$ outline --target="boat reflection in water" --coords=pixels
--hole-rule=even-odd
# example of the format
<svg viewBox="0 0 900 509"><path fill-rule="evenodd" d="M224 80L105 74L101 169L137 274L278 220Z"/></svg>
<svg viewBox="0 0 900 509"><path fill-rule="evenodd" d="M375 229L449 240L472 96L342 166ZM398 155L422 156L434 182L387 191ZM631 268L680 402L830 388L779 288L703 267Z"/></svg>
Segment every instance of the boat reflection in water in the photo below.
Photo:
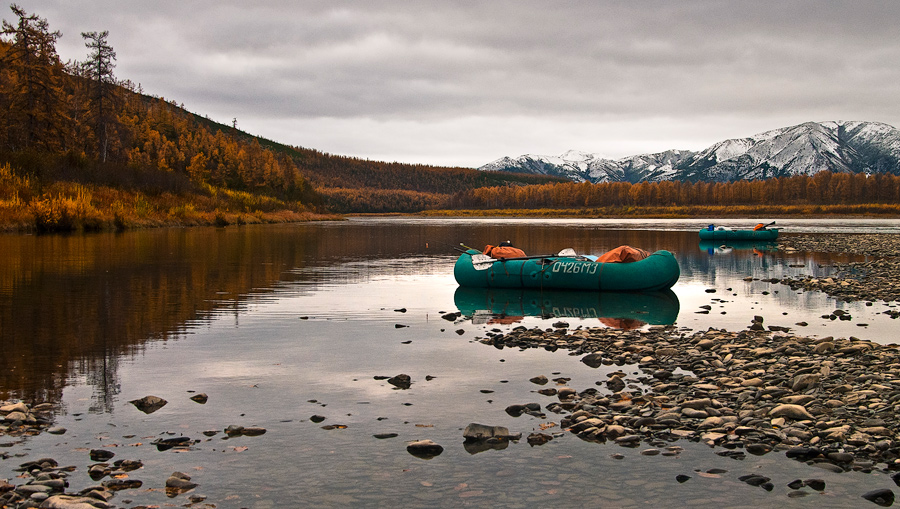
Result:
<svg viewBox="0 0 900 509"><path fill-rule="evenodd" d="M651 292L601 292L579 291L458 287L454 296L455 304L463 316L472 319L473 323L504 324L517 323L525 317L598 319L603 324L613 328L628 329L640 328L645 325L671 325L677 320L680 307L678 297L670 290Z"/></svg>
<svg viewBox="0 0 900 509"><path fill-rule="evenodd" d="M700 240L699 245L700 251L706 251L709 255L722 254L728 254L735 250L752 250L755 255L762 256L768 252L772 252L777 251L777 244L773 242L749 241L706 240Z"/></svg>

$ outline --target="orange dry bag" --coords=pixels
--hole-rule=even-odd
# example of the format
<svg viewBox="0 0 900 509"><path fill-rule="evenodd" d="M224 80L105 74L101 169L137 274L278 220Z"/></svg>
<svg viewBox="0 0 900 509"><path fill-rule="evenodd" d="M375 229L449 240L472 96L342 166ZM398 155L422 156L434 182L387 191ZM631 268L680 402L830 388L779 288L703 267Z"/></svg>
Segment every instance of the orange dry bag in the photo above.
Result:
<svg viewBox="0 0 900 509"><path fill-rule="evenodd" d="M628 263L642 260L651 254L646 251L631 247L632 246L623 245L609 251L598 257L597 262L608 263Z"/></svg>
<svg viewBox="0 0 900 509"><path fill-rule="evenodd" d="M483 252L483 254L496 258L503 258L505 259L510 258L525 257L526 255L523 250L510 246L497 246L487 245Z"/></svg>

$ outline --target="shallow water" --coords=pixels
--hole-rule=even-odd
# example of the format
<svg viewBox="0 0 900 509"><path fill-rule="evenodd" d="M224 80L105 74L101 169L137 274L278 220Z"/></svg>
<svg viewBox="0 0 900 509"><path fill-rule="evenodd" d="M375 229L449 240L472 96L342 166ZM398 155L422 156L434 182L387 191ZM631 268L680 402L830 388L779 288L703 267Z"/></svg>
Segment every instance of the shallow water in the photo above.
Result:
<svg viewBox="0 0 900 509"><path fill-rule="evenodd" d="M842 303L815 292L801 293L757 279L796 274L828 275L831 263L848 257L819 254L783 254L765 245L727 251L697 243L696 231L710 221L527 220L366 218L334 223L216 229L180 229L73 237L0 236L0 337L6 353L0 361L0 396L59 405L56 420L68 433L17 439L0 437L11 457L0 462L0 478L14 480L20 462L47 456L78 467L70 478L71 490L95 484L86 474L90 448L112 449L118 459L142 459L145 468L130 473L144 487L117 493L115 504L185 504L188 494L170 501L161 488L172 471L187 472L216 507L365 506L461 506L522 507L540 505L747 507L763 504L838 507L865 504L862 492L894 485L885 473L831 473L788 460L779 452L738 461L716 455L719 450L685 440L676 443L686 450L677 456L642 456L641 450L583 442L569 433L533 448L523 440L503 450L466 451L461 430L470 422L504 426L524 434L559 421L560 415L511 417L503 411L508 404L555 401L536 392L531 376L569 377L568 385L579 390L593 387L618 365L591 369L564 352L497 350L476 339L518 325L547 327L564 320L571 328L669 322L693 330L746 328L755 315L803 334L895 342L895 321L883 314L885 303ZM671 295L606 297L593 294L496 295L486 291L459 291L451 274L460 242L478 247L509 238L530 253L551 253L568 246L593 255L622 244L674 251L683 272ZM785 235L859 231L900 232L896 221L816 221L779 221ZM786 484L794 479L825 478L827 490L789 499ZM445 447L442 455L426 461L406 453L406 443L429 438ZM150 442L174 434L201 440L188 451L158 451ZM152 393L170 402L147 416L127 402ZM266 427L266 435L225 439L222 430L230 424ZM749 472L771 476L776 487L771 493L736 479ZM401 391L376 376L411 375L412 388ZM851 312L852 321L822 319L837 307ZM440 317L458 310L468 315L454 323ZM188 398L197 391L210 395L203 406ZM502 314L491 314L487 302L503 302ZM692 478L682 485L674 480L680 473ZM396 438L376 439L378 433L398 433ZM320 424L309 420L316 414L326 417ZM620 368L634 376L637 367Z"/></svg>

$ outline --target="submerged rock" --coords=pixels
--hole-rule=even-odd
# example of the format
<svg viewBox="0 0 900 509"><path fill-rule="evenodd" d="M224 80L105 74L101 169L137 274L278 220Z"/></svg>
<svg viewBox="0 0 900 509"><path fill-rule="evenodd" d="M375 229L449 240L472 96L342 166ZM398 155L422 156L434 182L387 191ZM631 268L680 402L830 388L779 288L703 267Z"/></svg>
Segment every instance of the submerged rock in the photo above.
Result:
<svg viewBox="0 0 900 509"><path fill-rule="evenodd" d="M130 401L129 403L133 404L137 409L147 414L150 414L158 410L167 404L166 400L152 395L148 395L140 399Z"/></svg>
<svg viewBox="0 0 900 509"><path fill-rule="evenodd" d="M156 446L158 451L165 451L176 447L183 448L189 447L193 442L189 437L185 437L176 437L161 439L152 442L152 444Z"/></svg>
<svg viewBox="0 0 900 509"><path fill-rule="evenodd" d="M93 449L95 450L90 450L89 455L91 460L101 462L106 461L110 459L115 456L115 453L111 451L100 449Z"/></svg>
<svg viewBox="0 0 900 509"><path fill-rule="evenodd" d="M167 495L171 498L185 492L196 488L199 484L191 482L191 478L189 475L179 472L173 472L166 481L165 486Z"/></svg>
<svg viewBox="0 0 900 509"><path fill-rule="evenodd" d="M400 389L410 389L412 381L410 376L406 374L399 374L395 376L387 379L388 383L389 383Z"/></svg>
<svg viewBox="0 0 900 509"><path fill-rule="evenodd" d="M538 445L542 445L552 440L554 438L550 435L545 433L530 433L527 438L527 443L532 446Z"/></svg>
<svg viewBox="0 0 900 509"><path fill-rule="evenodd" d="M443 452L443 447L429 439L421 440L410 443L407 447L407 451L412 455L422 459L431 459L439 455Z"/></svg>
<svg viewBox="0 0 900 509"><path fill-rule="evenodd" d="M893 491L887 488L883 489L876 489L863 494L861 497L880 506L887 507L891 506L893 504L895 497Z"/></svg>

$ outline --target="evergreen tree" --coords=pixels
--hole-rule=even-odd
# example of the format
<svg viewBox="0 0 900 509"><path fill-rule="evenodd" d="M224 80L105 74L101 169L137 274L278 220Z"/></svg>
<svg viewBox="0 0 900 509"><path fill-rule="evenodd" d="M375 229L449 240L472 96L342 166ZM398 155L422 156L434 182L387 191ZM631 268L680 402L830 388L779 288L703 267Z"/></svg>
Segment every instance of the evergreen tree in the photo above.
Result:
<svg viewBox="0 0 900 509"><path fill-rule="evenodd" d="M98 156L101 161L106 162L109 145L109 133L111 126L115 121L113 102L116 82L113 72L115 65L116 53L107 41L109 31L95 32L82 32L82 37L86 40L85 44L91 51L88 59L83 65L85 74L91 81L91 104L96 136L98 143Z"/></svg>

